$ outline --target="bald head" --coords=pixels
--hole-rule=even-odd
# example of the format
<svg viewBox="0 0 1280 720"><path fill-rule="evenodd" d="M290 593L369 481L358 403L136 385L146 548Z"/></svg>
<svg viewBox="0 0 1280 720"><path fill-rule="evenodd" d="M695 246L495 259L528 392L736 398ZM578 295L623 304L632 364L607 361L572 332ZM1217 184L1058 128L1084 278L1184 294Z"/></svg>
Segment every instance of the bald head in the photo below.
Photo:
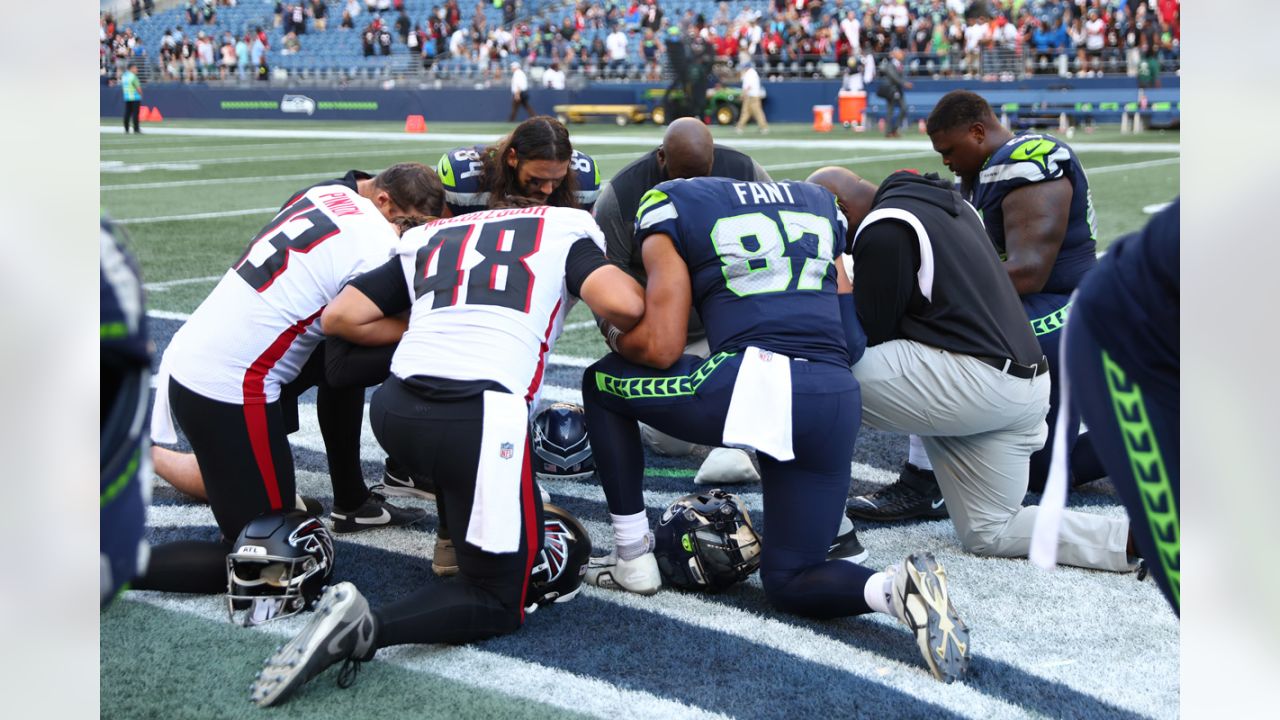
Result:
<svg viewBox="0 0 1280 720"><path fill-rule="evenodd" d="M805 181L822 186L832 192L837 198L849 224L849 232L853 233L866 215L870 212L877 186L865 180L846 168L833 166L821 168L810 175Z"/></svg>
<svg viewBox="0 0 1280 720"><path fill-rule="evenodd" d="M668 177L672 179L702 177L710 175L714 159L714 143L709 129L698 119L686 117L678 119L671 123L665 132L662 145L658 153L659 164L665 168Z"/></svg>

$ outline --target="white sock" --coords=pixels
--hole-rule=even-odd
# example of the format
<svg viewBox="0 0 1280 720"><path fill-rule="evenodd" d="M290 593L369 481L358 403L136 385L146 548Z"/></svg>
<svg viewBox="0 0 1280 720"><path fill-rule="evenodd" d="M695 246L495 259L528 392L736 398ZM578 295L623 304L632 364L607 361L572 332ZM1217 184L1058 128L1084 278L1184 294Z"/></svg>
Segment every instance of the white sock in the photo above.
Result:
<svg viewBox="0 0 1280 720"><path fill-rule="evenodd" d="M908 462L923 470L932 470L933 466L929 459L920 437L915 435L909 435L909 449Z"/></svg>
<svg viewBox="0 0 1280 720"><path fill-rule="evenodd" d="M624 546L633 545L643 542L649 531L646 513L642 511L631 515L620 515L610 514L615 534L615 546L620 548Z"/></svg>
<svg viewBox="0 0 1280 720"><path fill-rule="evenodd" d="M892 609L891 595L894 574L882 571L874 574L869 578L864 586L864 598L869 606L875 611L887 614L896 617Z"/></svg>

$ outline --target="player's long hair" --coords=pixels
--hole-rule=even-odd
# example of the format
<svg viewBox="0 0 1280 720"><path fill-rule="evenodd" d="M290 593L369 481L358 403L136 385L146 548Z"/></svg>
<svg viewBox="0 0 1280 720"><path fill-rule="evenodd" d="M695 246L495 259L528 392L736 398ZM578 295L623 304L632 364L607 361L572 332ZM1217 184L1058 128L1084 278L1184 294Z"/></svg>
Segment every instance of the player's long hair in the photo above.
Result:
<svg viewBox="0 0 1280 720"><path fill-rule="evenodd" d="M518 161L545 160L565 162L571 161L573 150L567 129L555 118L543 115L530 118L520 124L507 136L485 150L483 185L490 193L490 197L497 199L523 195L523 190L518 181L518 167L511 167L505 160L509 150L514 149ZM578 185L576 174L571 166L564 179L548 198L545 204L556 207L579 208L576 196Z"/></svg>
<svg viewBox="0 0 1280 720"><path fill-rule="evenodd" d="M437 217L441 214L444 203L444 191L443 186L435 170L423 164L414 162L407 162L393 165L385 169L373 179L376 188L386 191L396 206L417 218Z"/></svg>

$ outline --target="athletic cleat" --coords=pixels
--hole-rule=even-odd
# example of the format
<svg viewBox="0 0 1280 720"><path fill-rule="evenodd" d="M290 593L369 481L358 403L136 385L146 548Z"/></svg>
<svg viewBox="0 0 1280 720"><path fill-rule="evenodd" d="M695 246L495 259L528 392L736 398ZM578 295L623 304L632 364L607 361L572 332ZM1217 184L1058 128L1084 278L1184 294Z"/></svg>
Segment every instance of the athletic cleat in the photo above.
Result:
<svg viewBox="0 0 1280 720"><path fill-rule="evenodd" d="M351 533L384 527L392 527L407 526L418 522L426 518L427 511L416 508L399 508L389 503L384 495L374 490L359 508L353 511L342 510L335 505L330 515L333 523L333 530L337 533Z"/></svg>
<svg viewBox="0 0 1280 720"><path fill-rule="evenodd" d="M631 560L619 560L616 549L605 556L590 557L586 569L585 582L598 587L627 591L643 595L653 595L661 588L661 578L655 555L652 549ZM648 547L652 548L651 540Z"/></svg>
<svg viewBox="0 0 1280 720"><path fill-rule="evenodd" d="M389 497L408 497L429 500L434 500L436 496L436 488L431 478L415 477L388 456L385 461L383 482L373 486L373 490Z"/></svg>
<svg viewBox="0 0 1280 720"><path fill-rule="evenodd" d="M869 553L859 541L853 523L845 516L842 520L840 532L831 544L827 558L829 560L844 560L855 563L863 563L869 558Z"/></svg>
<svg viewBox="0 0 1280 720"><path fill-rule="evenodd" d="M451 539L437 537L434 547L431 567L434 574L441 577L453 576L459 572L455 547Z"/></svg>
<svg viewBox="0 0 1280 720"><path fill-rule="evenodd" d="M870 494L851 498L847 505L847 512L850 517L873 521L887 521L920 518L947 518L948 513L933 470L923 470L910 463L905 463L897 481L881 488Z"/></svg>
<svg viewBox="0 0 1280 720"><path fill-rule="evenodd" d="M969 631L950 601L945 572L932 554L926 552L908 556L901 567L896 568L892 584L891 606L896 616L914 635L919 650L934 677L948 683L960 678L967 672L970 656L970 640Z"/></svg>
<svg viewBox="0 0 1280 720"><path fill-rule="evenodd" d="M375 623L367 601L351 582L342 582L326 589L312 617L302 631L268 658L251 687L251 700L261 707L271 706L286 699L301 686L328 667L345 660L357 663L372 656Z"/></svg>

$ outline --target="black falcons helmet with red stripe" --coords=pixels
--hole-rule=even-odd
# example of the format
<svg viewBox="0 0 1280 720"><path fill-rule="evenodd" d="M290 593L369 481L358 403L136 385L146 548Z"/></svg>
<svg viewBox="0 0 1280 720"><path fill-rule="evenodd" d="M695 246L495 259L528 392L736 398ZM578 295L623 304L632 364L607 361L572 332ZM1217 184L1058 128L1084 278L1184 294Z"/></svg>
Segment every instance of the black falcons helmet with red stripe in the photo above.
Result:
<svg viewBox="0 0 1280 720"><path fill-rule="evenodd" d="M333 537L321 521L303 510L266 513L250 521L240 533L227 559L228 581L228 611L231 621L248 626L292 615L315 603L333 572L335 557Z"/></svg>
<svg viewBox="0 0 1280 720"><path fill-rule="evenodd" d="M580 589L592 548L591 541L585 528L578 519L566 510L550 503L544 503L544 544L531 571L529 592L525 603L527 610L551 603L565 602L573 598Z"/></svg>
<svg viewBox="0 0 1280 720"><path fill-rule="evenodd" d="M586 430L584 409L580 405L559 402L551 405L537 414L532 422L531 433L535 476L541 480L566 479L584 479L591 476L595 469L591 446Z"/></svg>

